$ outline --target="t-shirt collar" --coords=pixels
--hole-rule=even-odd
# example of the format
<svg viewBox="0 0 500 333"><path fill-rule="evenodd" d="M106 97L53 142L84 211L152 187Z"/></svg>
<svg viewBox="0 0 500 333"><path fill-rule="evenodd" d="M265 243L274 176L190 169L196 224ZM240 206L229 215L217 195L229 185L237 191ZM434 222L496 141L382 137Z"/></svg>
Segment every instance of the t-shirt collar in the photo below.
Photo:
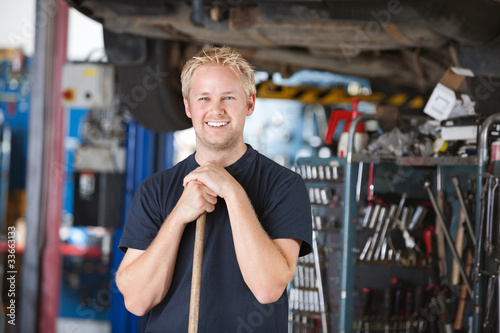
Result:
<svg viewBox="0 0 500 333"><path fill-rule="evenodd" d="M254 165L255 159L257 157L257 153L250 144L245 144L247 145L247 149L241 158L231 165L225 168L233 177L238 178L242 176ZM189 156L189 163L192 170L193 170L200 166L196 161L195 157L195 153Z"/></svg>

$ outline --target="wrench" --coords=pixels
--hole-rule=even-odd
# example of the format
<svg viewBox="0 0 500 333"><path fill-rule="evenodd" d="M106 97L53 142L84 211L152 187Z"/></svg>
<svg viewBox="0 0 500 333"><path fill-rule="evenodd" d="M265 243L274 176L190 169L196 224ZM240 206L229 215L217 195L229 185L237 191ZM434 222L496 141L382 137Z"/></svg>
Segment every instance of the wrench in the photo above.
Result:
<svg viewBox="0 0 500 333"><path fill-rule="evenodd" d="M493 310L494 312L494 299L497 276L498 275L491 275L488 280L486 299L485 310L486 314L483 323L483 328L485 329L490 328L493 324L494 319L495 321Z"/></svg>
<svg viewBox="0 0 500 333"><path fill-rule="evenodd" d="M390 206L388 215L385 220L383 226L382 230L378 239L378 243L374 254L374 260L378 260L379 258L381 249L384 241L386 237L387 232L390 225L395 216L395 212L396 212L398 206L397 206L393 204L393 205Z"/></svg>
<svg viewBox="0 0 500 333"><path fill-rule="evenodd" d="M381 229L384 222L386 209L385 207L381 207L380 213L379 216L379 220L377 224L376 229L371 242L366 259L368 261L372 260L372 258Z"/></svg>
<svg viewBox="0 0 500 333"><path fill-rule="evenodd" d="M486 241L485 248L487 256L491 256L493 252L493 228L494 206L494 202L495 198L496 190L498 186L499 182L498 178L494 178L494 183L492 184L493 180L491 176L488 181L488 189L487 218L486 237Z"/></svg>
<svg viewBox="0 0 500 333"><path fill-rule="evenodd" d="M482 190L480 198L481 202L481 208L479 229L479 233L475 250L473 269L471 277L472 281L477 282L480 276L481 258L481 254L483 239L485 225L485 221L486 217L485 218L486 210L485 199L487 188L485 185Z"/></svg>

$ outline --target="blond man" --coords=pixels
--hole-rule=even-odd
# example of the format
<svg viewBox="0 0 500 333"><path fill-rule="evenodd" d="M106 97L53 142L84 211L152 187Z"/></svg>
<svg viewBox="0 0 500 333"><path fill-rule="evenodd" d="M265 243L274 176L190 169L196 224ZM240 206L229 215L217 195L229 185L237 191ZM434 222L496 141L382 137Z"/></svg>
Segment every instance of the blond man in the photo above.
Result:
<svg viewBox="0 0 500 333"><path fill-rule="evenodd" d="M243 141L243 130L246 117L252 115L255 105L255 87L253 69L241 55L232 49L212 47L201 51L186 63L181 74L181 79L186 115L191 118L196 135L196 152L172 168L157 173L144 180L135 196L126 221L119 248L126 252L116 277L117 284L124 297L127 309L137 315L150 314L146 332L186 332L188 325L189 300L195 228L193 221L203 212L207 212L198 332L286 332L288 308L286 286L294 275L297 258L310 252L311 236L310 206L305 185L299 176L260 154Z"/></svg>

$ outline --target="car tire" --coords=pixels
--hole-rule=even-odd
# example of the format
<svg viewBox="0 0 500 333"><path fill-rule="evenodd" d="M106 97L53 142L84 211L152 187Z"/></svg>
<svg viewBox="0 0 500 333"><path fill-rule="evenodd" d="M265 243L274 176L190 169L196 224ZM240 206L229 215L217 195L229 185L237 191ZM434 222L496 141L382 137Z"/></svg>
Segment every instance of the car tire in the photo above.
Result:
<svg viewBox="0 0 500 333"><path fill-rule="evenodd" d="M134 44L128 39L128 46L114 38L113 33L105 32L106 53L114 56L110 57L110 62L115 63L117 74L118 94L121 107L131 112L136 121L148 129L159 132L168 132L186 129L192 126L191 120L186 116L183 101L180 84L180 75L175 59L180 44L170 41L132 36L137 39ZM134 55L127 64L127 56L123 54L132 51L130 45L144 45L144 57ZM114 42L106 42L106 38ZM119 61L117 55L121 53ZM141 39L146 42L141 44Z"/></svg>

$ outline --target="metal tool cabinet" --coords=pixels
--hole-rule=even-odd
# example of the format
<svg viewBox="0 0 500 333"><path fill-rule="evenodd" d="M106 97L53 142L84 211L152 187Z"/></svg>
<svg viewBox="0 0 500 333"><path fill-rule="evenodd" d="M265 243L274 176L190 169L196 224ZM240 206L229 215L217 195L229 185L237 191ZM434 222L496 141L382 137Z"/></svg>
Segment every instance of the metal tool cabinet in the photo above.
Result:
<svg viewBox="0 0 500 333"><path fill-rule="evenodd" d="M500 121L500 115L492 115L483 122L478 155L464 158L458 157L375 157L353 153L353 144L354 130L359 122L373 119L372 115L362 115L352 122L349 131L349 142L346 158L303 158L298 160L294 169L303 176L310 191L315 231L323 251L319 251L323 271L322 275L329 332L356 332L361 318L361 296L364 286L376 289L390 283L390 277L396 277L416 285L424 286L428 284L429 274L420 261L412 266L383 262L365 262L358 260L368 233L361 227L364 209L367 205L366 196L368 190L366 183L370 169L374 170L373 183L377 192L401 195L404 191L414 199L429 199L423 185L423 180L430 180L432 190L435 194L437 187L443 189L451 207L451 215L449 232L454 240L459 223L460 205L452 183L452 176L459 180L462 190L475 186L475 212L470 213L472 221L479 221L480 214L482 183L488 161L488 130L493 123ZM473 332L482 332L483 278L473 284L474 297L466 302L466 313L473 313ZM317 175L319 167L336 167L339 176L335 179L326 179ZM371 331L384 331L381 321L378 317L372 320L375 325L371 327ZM453 256L447 245L446 250L446 266L451 270ZM315 196L315 192L323 191L329 191L331 197L329 202L322 202L321 193ZM318 316L318 313L305 311L305 315ZM358 182L361 182L361 193L356 193ZM478 235L478 227L479 223L475 223L475 235ZM460 284L451 291L460 292ZM381 297L375 300L382 306Z"/></svg>

